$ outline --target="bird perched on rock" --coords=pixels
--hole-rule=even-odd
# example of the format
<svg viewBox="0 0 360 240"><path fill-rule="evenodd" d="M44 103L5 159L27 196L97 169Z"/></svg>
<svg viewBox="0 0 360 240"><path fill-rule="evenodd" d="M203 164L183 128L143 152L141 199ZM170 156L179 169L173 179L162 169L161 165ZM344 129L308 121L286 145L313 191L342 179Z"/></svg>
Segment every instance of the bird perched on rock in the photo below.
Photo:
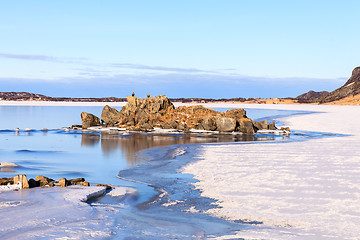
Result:
<svg viewBox="0 0 360 240"><path fill-rule="evenodd" d="M148 99L150 96L150 94L147 94Z"/></svg>
<svg viewBox="0 0 360 240"><path fill-rule="evenodd" d="M132 96L135 96L135 94L136 93L132 92Z"/></svg>

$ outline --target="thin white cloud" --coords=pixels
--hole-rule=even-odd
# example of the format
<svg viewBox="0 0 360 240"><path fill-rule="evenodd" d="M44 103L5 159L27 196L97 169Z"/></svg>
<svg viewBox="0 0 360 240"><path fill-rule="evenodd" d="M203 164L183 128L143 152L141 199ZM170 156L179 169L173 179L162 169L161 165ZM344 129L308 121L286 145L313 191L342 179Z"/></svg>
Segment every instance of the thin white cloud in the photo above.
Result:
<svg viewBox="0 0 360 240"><path fill-rule="evenodd" d="M110 64L110 66L120 68L132 69L149 70L159 71L168 72L188 73L216 73L213 71L205 70L194 68L178 68L174 67L156 66L152 66L140 64L122 63L112 63L114 64Z"/></svg>
<svg viewBox="0 0 360 240"><path fill-rule="evenodd" d="M18 54L0 53L0 58L8 58L12 59L29 60L40 61L55 62L59 62L59 60L58 58L44 55L34 55Z"/></svg>
<svg viewBox="0 0 360 240"><path fill-rule="evenodd" d="M89 62L89 60L85 58L71 58L56 57L44 55L19 54L7 53L0 53L0 58L14 59L32 61L41 61L59 63L65 63L80 64L84 66L90 66L93 68L97 67L102 68L118 69L119 68L123 69L144 70L161 72L184 73L194 73L192 74L201 73L206 73L211 74L209 73L215 74L219 72L194 68L184 68L161 66L154 66L142 64L124 63L103 63Z"/></svg>

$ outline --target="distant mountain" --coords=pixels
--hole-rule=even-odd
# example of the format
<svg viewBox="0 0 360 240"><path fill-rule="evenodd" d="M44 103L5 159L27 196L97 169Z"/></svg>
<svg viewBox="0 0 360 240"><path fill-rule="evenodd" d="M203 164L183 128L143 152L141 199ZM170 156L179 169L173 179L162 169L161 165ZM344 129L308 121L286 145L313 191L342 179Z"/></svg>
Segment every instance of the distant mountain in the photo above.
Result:
<svg viewBox="0 0 360 240"><path fill-rule="evenodd" d="M50 97L48 97L40 94L29 93L27 92L0 92L0 99L9 100L33 100L40 99L45 100Z"/></svg>
<svg viewBox="0 0 360 240"><path fill-rule="evenodd" d="M125 102L128 100L125 98L110 97L96 98L81 98L59 97L53 97L37 94L26 92L0 92L0 100L15 101L52 101L75 102ZM194 98L170 98L171 101L176 102L181 102L185 103L192 102L202 103L213 102L242 102L256 100L252 98L248 99L242 98L220 99L195 98Z"/></svg>
<svg viewBox="0 0 360 240"><path fill-rule="evenodd" d="M357 67L353 70L352 75L348 81L341 87L325 95L321 96L318 100L318 102L322 103L326 103L336 101L347 97L354 96L360 94L360 67Z"/></svg>
<svg viewBox="0 0 360 240"><path fill-rule="evenodd" d="M319 98L327 94L329 94L330 93L326 91L316 92L311 90L311 91L308 92L300 95L295 98L296 99L300 102L315 102L317 98Z"/></svg>
<svg viewBox="0 0 360 240"><path fill-rule="evenodd" d="M30 93L26 92L0 92L0 100L17 101L55 101L76 102L122 102L126 101L126 98L107 97L101 98L79 98L57 97L51 97L39 94Z"/></svg>

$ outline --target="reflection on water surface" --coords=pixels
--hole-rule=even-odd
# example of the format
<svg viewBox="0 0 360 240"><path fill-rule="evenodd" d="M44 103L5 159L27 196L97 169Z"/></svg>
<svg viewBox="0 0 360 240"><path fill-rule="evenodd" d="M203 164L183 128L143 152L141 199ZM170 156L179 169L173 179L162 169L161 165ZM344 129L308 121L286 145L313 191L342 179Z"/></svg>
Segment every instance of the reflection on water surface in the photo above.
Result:
<svg viewBox="0 0 360 240"><path fill-rule="evenodd" d="M136 157L136 153L146 149L171 145L185 144L202 143L238 142L241 141L258 141L275 140L273 135L245 135L236 134L238 135L228 134L195 134L191 133L185 134L159 134L137 133L132 133L128 135L101 133L103 134L87 133L83 133L81 141L81 146L86 147L95 147L100 144L103 155L108 155L120 149L125 155L128 166L134 166L143 160Z"/></svg>
<svg viewBox="0 0 360 240"><path fill-rule="evenodd" d="M116 184L118 180L115 177L119 171L133 167L149 160L150 157L145 154L137 154L141 151L147 149L172 145L199 143L207 143L272 140L274 135L258 135L206 134L193 133L185 134L180 133L166 134L142 133L126 133L122 132L110 133L83 132L79 131L51 130L44 132L39 130L27 131L22 131L7 130L0 132L0 149L1 161L13 162L21 167L15 168L1 169L0 177L9 177L18 174L25 174L33 178L37 175L44 175L54 179L65 177L71 178L84 177L90 182ZM277 138L284 138L280 136Z"/></svg>

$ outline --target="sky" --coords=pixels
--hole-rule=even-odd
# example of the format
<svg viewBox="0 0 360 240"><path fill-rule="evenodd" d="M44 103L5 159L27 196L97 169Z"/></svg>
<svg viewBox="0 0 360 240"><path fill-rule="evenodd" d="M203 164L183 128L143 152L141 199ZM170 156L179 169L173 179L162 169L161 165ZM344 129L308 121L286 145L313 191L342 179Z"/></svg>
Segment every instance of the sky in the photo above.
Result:
<svg viewBox="0 0 360 240"><path fill-rule="evenodd" d="M77 97L104 97L109 96L124 97L135 91L136 96L144 97L149 93L153 95L163 94L172 97L232 98L237 97L294 97L310 90L320 91L324 90L331 91L344 84L354 68L360 65L360 34L358 30L360 1L306 0L283 1L279 0L226 0L222 1L208 0L155 1L143 0L124 1L116 0L97 1L93 0L29 1L12 0L0 2L0 91L25 91L52 96Z"/></svg>

